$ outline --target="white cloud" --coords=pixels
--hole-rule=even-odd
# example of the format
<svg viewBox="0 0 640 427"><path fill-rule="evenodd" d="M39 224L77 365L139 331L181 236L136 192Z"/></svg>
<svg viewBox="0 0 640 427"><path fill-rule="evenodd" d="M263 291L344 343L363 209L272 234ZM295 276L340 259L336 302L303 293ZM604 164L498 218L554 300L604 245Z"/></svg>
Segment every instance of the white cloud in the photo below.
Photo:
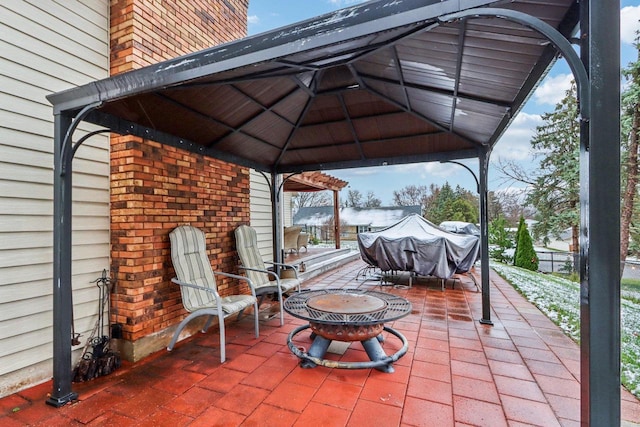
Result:
<svg viewBox="0 0 640 427"><path fill-rule="evenodd" d="M495 146L491 155L491 160L493 164L499 161L524 161L531 158L531 147L530 142L535 132L536 127L542 125L542 121L539 115L520 112L507 130L502 136Z"/></svg>
<svg viewBox="0 0 640 427"><path fill-rule="evenodd" d="M260 21L259 17L256 15L251 15L247 17L247 22L250 24L258 24Z"/></svg>
<svg viewBox="0 0 640 427"><path fill-rule="evenodd" d="M622 43L633 44L635 40L637 31L640 30L640 6L628 6L621 9L621 18L620 25L621 39Z"/></svg>
<svg viewBox="0 0 640 427"><path fill-rule="evenodd" d="M455 175L459 173L463 173L460 166L453 166L449 163L431 162L430 163L422 164L423 174L424 177L431 177L448 178ZM477 168L477 166L469 166L473 169ZM462 160L461 163L465 163Z"/></svg>
<svg viewBox="0 0 640 427"><path fill-rule="evenodd" d="M354 176L363 176L374 175L382 171L380 167L366 167L362 168L350 169L346 171Z"/></svg>
<svg viewBox="0 0 640 427"><path fill-rule="evenodd" d="M328 3L335 6L340 7L346 6L350 5L364 2L366 0L328 0Z"/></svg>
<svg viewBox="0 0 640 427"><path fill-rule="evenodd" d="M571 74L559 74L555 76L547 76L539 87L535 90L533 97L536 103L540 105L543 104L547 104L555 106L558 103L565 97L567 89L568 91L574 76Z"/></svg>

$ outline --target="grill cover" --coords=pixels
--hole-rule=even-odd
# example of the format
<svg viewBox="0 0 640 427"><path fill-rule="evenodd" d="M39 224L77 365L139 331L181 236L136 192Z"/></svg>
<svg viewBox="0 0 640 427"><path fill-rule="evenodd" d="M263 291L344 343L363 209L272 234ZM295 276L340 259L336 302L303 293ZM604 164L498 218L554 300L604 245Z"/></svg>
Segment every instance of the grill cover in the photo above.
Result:
<svg viewBox="0 0 640 427"><path fill-rule="evenodd" d="M456 234L445 231L418 215L412 214L404 218L397 223L379 231L359 233L357 237L360 252L364 261L373 266L379 267L383 271L406 271L413 272L419 275L436 277L446 279L457 273L463 273L469 271L477 259L479 250L479 240L478 236Z"/></svg>

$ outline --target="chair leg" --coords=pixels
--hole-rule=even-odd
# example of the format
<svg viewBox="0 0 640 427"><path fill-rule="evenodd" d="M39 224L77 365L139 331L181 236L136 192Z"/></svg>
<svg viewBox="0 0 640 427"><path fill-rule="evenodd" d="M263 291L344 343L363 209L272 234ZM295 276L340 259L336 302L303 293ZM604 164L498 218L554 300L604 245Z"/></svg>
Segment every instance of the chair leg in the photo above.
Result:
<svg viewBox="0 0 640 427"><path fill-rule="evenodd" d="M255 303L254 304L254 319L255 337L258 338L259 338L259 319L258 306L257 302Z"/></svg>
<svg viewBox="0 0 640 427"><path fill-rule="evenodd" d="M204 333L208 330L212 323L214 316L210 315L207 319L203 328L201 331L203 333Z"/></svg>
<svg viewBox="0 0 640 427"><path fill-rule="evenodd" d="M258 308L263 302L266 294L261 294L258 299L257 306L258 304Z"/></svg>
<svg viewBox="0 0 640 427"><path fill-rule="evenodd" d="M221 318L219 322L220 342L220 347L221 363L224 363L226 359L225 336L225 325L224 318Z"/></svg>
<svg viewBox="0 0 640 427"><path fill-rule="evenodd" d="M216 312L210 312L213 310L202 310L190 313L186 318L181 321L173 335L173 336L167 348L168 351L171 351L175 345L178 339L181 332L188 323L195 318L204 315L208 315L209 317L207 323L211 321L213 316L216 315Z"/></svg>
<svg viewBox="0 0 640 427"><path fill-rule="evenodd" d="M278 289L278 298L280 314L280 326L283 326L284 324L284 318L283 299L282 290L280 289Z"/></svg>

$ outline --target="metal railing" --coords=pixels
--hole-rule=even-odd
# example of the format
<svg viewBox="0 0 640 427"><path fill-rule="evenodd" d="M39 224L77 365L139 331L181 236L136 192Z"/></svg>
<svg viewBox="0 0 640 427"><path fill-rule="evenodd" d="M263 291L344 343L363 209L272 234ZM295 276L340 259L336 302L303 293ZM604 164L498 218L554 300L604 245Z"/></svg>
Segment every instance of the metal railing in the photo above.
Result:
<svg viewBox="0 0 640 427"><path fill-rule="evenodd" d="M536 251L539 262L538 270L545 273L560 273L569 274L578 271L578 265L579 255L578 253L558 251Z"/></svg>

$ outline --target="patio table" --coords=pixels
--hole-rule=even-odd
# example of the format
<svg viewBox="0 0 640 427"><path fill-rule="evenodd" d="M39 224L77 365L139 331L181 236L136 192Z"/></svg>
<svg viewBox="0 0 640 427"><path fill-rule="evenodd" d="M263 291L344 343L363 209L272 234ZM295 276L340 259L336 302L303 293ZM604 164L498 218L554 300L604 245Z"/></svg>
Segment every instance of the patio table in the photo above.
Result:
<svg viewBox="0 0 640 427"><path fill-rule="evenodd" d="M395 372L392 364L408 351L408 342L400 332L383 324L407 316L411 311L411 303L403 297L387 293L370 290L348 289L304 290L287 298L284 303L284 310L295 317L308 321L310 323L298 327L289 334L287 344L292 353L301 359L301 367L310 368L319 365L332 368L355 369L375 368L386 373ZM326 352L333 340L345 342L360 341L370 360L366 361L339 361L323 359ZM379 343L385 340L382 335L383 330L396 337L403 343L399 351L388 357ZM311 327L313 342L308 351L297 347L293 342L294 336Z"/></svg>

